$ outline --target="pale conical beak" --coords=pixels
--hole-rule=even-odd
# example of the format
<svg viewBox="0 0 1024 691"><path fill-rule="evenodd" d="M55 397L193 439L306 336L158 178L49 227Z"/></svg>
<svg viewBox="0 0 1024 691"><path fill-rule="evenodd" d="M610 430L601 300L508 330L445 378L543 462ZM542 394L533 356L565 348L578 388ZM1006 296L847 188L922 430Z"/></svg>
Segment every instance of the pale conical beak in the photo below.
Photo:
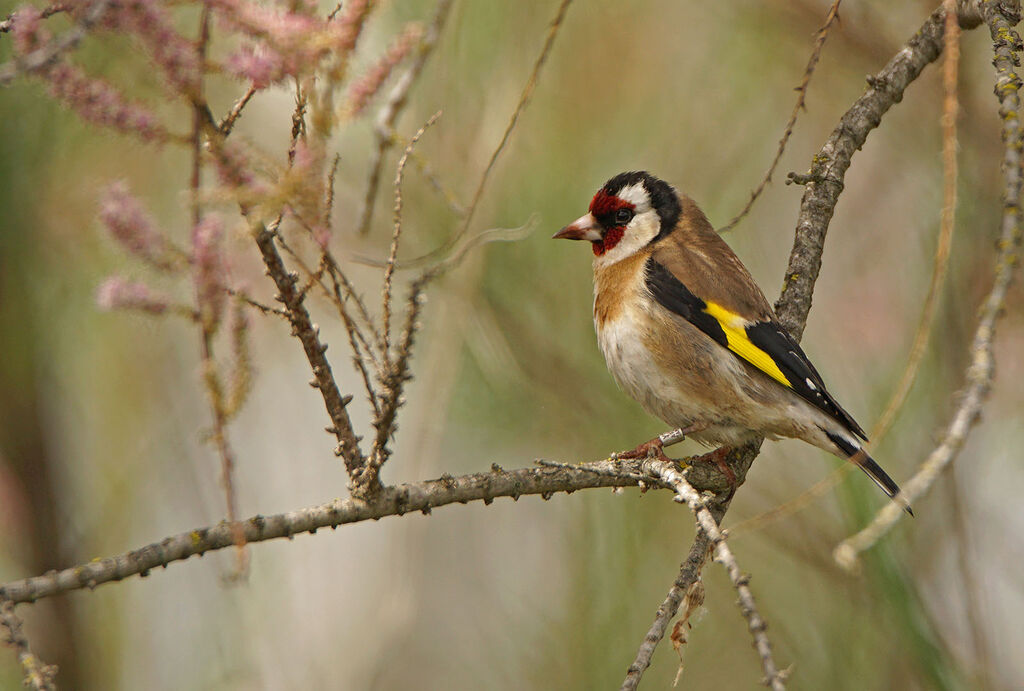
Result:
<svg viewBox="0 0 1024 691"><path fill-rule="evenodd" d="M588 213L572 223L564 227L552 236L553 239L587 240L593 242L600 241L602 237L599 224L592 214Z"/></svg>

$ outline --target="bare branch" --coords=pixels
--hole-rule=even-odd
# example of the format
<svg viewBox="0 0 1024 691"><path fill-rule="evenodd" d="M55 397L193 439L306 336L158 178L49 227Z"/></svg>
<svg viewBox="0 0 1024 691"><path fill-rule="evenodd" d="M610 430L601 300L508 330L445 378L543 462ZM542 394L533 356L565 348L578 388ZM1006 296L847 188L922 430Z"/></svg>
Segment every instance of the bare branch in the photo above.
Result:
<svg viewBox="0 0 1024 691"><path fill-rule="evenodd" d="M435 123L442 113L438 111L416 132L406 147L398 163L394 185L395 192L392 240L384 272L382 295L382 328L383 346L382 357L385 362L390 365L390 338L391 292L392 278L394 273L399 241L402 229L402 204L401 187L405 166L416 144L428 128Z"/></svg>
<svg viewBox="0 0 1024 691"><path fill-rule="evenodd" d="M7 599L1 599L0 604L0 624L7 631L4 642L15 650L24 673L23 685L35 691L56 691L55 679L57 672L57 666L44 664L31 650L28 641L23 632L21 619L14 613L14 603Z"/></svg>
<svg viewBox="0 0 1024 691"><path fill-rule="evenodd" d="M781 138L774 158L759 184L751 194L750 198L742 210L724 226L717 231L723 234L733 229L750 211L756 201L769 183L780 161L801 110L805 110L805 102L807 89L820 57L824 45L832 25L838 18L838 11L841 0L834 0L826 17L825 22L817 33L811 55L809 59L800 84L796 89L798 97Z"/></svg>
<svg viewBox="0 0 1024 691"><path fill-rule="evenodd" d="M239 116L257 90L255 86L251 85L243 95L238 99L224 119L218 124L217 128L223 136L227 137L231 132Z"/></svg>
<svg viewBox="0 0 1024 691"><path fill-rule="evenodd" d="M260 302L243 292L237 289L229 287L225 287L226 292L233 297L237 298L241 302L246 304L256 309L265 315L274 315L287 318L287 313L285 310L267 305Z"/></svg>
<svg viewBox="0 0 1024 691"><path fill-rule="evenodd" d="M376 432L372 449L367 466L367 471L371 482L377 479L380 469L389 456L387 442L397 429L396 420L398 410L404 403L403 393L405 384L412 376L409 369L414 338L420 327L418 320L424 300L424 292L428 283L437 275L427 271L412 283L407 303L406 318L397 350L397 356L393 362L388 361L386 376L382 379L381 407L373 422Z"/></svg>
<svg viewBox="0 0 1024 691"><path fill-rule="evenodd" d="M640 646L635 659L628 670L622 688L629 689L636 688L649 664L654 651L667 630L669 622L674 618L685 595L700 576L707 550L711 544L707 534L702 529L697 535L687 558L683 563L679 574L656 615L655 619ZM708 491L721 494L732 491L743 483L751 465L759 453L763 440L758 439L733 451L725 461L734 474L734 485L716 466L713 471L697 463L687 466L686 479L691 486L701 491ZM720 500L711 504L709 508L716 522L721 521L729 505L724 494ZM676 429L658 436L664 447L678 443L684 439L683 431ZM641 468L642 475L650 475L655 466L649 465L650 461L643 461ZM719 482L710 484L706 475L709 471ZM656 476L657 480L664 482L663 478Z"/></svg>
<svg viewBox="0 0 1024 691"><path fill-rule="evenodd" d="M637 485L637 477L645 475L641 461L605 460L580 465L576 467L533 467L506 471L494 465L491 472L459 476L444 475L439 479L387 487L366 498L337 499L320 505L269 516L255 516L241 522L246 542L251 543L292 536L303 532L315 533L318 529L416 512L428 513L435 507L480 500L489 505L497 497L518 498L525 495L540 495L546 498L557 492L567 492L600 487L624 487ZM230 524L222 522L216 525L183 533L117 556L95 560L70 568L0 585L0 597L17 603L34 601L57 594L121 580L134 575L146 576L152 569L234 545L234 535ZM693 465L687 471L688 480L694 488L721 493L729 490L729 480L714 466ZM659 479L648 476L648 483L656 484Z"/></svg>
<svg viewBox="0 0 1024 691"><path fill-rule="evenodd" d="M296 290L297 276L286 269L274 241L274 234L261 224L255 231L255 239L269 273L279 292L278 298L286 308L295 336L300 340L314 375L313 385L320 391L333 424L330 430L336 437L339 443L337 454L343 457L350 478L354 477L366 463L346 407L352 396L342 396L325 355L327 348L319 339L318 329L313 325L300 293ZM380 487L362 487L368 492L376 491Z"/></svg>
<svg viewBox="0 0 1024 691"><path fill-rule="evenodd" d="M1014 69L1018 51L1022 50L1021 40L1012 27L1019 19L1019 7L1010 17L1007 6L999 2L983 3L982 9L995 44L996 94L999 100L1004 148L1002 164L1004 179L1003 210L993 286L980 310L979 323L970 346L971 360L966 372L966 386L960 397L960 402L939 444L929 455L912 478L904 486L903 497L912 503L928 491L938 476L959 454L970 431L978 420L993 377L994 365L992 349L995 329L1016 264L1016 254L1021 243L1020 202L1022 187L1022 155L1020 147L1023 131L1019 114L1021 81ZM859 554L874 545L899 519L900 508L886 505L867 527L839 544L834 551L835 560L849 570L856 567Z"/></svg>

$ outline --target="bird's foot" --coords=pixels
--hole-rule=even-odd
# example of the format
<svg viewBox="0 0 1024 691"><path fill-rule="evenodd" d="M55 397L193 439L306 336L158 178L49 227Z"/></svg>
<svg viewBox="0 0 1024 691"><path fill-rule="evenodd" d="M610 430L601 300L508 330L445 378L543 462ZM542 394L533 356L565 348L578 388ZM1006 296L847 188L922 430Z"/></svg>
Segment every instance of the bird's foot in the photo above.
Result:
<svg viewBox="0 0 1024 691"><path fill-rule="evenodd" d="M729 446L722 446L712 451L695 457L691 459L691 463L704 462L714 462L727 479L730 489L726 501L730 501L734 495L738 486L737 478L734 471L725 461L726 458L733 449Z"/></svg>

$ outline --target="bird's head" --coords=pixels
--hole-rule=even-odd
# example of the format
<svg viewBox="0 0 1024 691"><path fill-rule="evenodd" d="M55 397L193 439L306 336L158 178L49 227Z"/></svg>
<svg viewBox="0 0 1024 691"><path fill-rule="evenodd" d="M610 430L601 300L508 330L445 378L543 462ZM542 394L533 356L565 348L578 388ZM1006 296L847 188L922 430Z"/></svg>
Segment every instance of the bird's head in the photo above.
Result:
<svg viewBox="0 0 1024 691"><path fill-rule="evenodd" d="M600 263L612 264L637 252L651 242L671 232L678 222L681 209L679 197L671 185L643 171L622 173L612 178L599 189L591 201L588 213L558 231L553 238L590 241L595 255Z"/></svg>

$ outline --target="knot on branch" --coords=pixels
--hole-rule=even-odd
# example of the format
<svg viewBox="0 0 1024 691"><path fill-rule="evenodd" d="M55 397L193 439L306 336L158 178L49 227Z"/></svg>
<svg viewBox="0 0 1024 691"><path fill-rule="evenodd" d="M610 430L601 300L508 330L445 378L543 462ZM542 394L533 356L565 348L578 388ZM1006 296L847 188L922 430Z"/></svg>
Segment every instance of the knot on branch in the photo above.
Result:
<svg viewBox="0 0 1024 691"><path fill-rule="evenodd" d="M825 178L823 174L812 172L810 171L806 174L801 174L794 172L788 172L785 184L789 185L794 184L804 186L811 183L819 183L824 182Z"/></svg>

